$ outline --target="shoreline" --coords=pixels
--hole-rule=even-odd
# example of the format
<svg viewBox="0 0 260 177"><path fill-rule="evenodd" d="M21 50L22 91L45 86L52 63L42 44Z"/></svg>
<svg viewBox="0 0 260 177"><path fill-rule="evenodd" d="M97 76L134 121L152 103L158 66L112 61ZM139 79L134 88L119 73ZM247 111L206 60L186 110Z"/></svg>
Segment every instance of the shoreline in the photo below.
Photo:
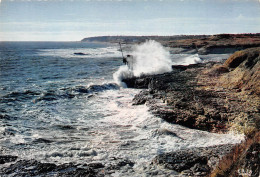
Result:
<svg viewBox="0 0 260 177"><path fill-rule="evenodd" d="M256 80L250 80L253 78L258 79L257 75L259 68L253 68L259 65L259 58L255 60L255 56L254 52L259 53L259 49L254 50L250 49L231 56L225 63L221 62L212 62L196 64L186 66L182 65L173 66L173 71L170 73L132 78L127 81L130 87L143 89L133 100L133 105L146 104L154 115L165 120L171 124L178 124L189 128L202 130L207 132L222 133L226 133L230 131L243 131L239 133L246 134L246 140L238 144L228 143L204 147L182 149L172 152L159 153L150 163L149 168L151 175L159 175L161 169L168 170L171 175L201 176L217 176L223 174L226 176L234 174L237 175L242 168L251 170L253 174L259 173L259 168L255 167L256 161L248 159L245 157L259 158L257 150L259 146L259 127L252 127L249 121L248 122L244 114L257 119L259 102L258 88ZM11 174L16 171L18 175L46 175L81 176L108 176L118 172L125 168L134 170L135 162L123 158L111 159L111 163L96 162L83 164L66 163L62 164L48 163L44 163L37 159L33 159L29 160L21 159L17 156L1 155L0 162L3 166L0 171L1 176ZM158 129L157 133L163 136L170 136L182 141L182 135L170 130L166 128ZM201 145L202 137L196 137ZM247 80L249 82L242 82L241 84L239 79ZM252 83L256 85L252 88Z"/></svg>
<svg viewBox="0 0 260 177"><path fill-rule="evenodd" d="M226 34L204 35L186 35L164 36L106 36L90 37L82 39L81 42L105 42L113 44L120 42L123 44L130 45L143 43L147 40L154 40L160 43L165 47L167 47L170 49L180 49L178 50L174 50L177 54L181 53L192 54L198 53L199 54L220 54L233 53L236 51L254 47L260 47L260 33L256 33L254 34Z"/></svg>
<svg viewBox="0 0 260 177"><path fill-rule="evenodd" d="M156 161L157 164L161 164L173 170L177 170L180 173L187 173L187 175L206 175L217 176L221 174L230 175L239 174L242 168L246 168L254 175L259 175L259 168L249 162L242 154L247 153L252 156L249 151L250 148L258 147L260 142L259 139L259 121L260 123L259 106L260 101L259 92L260 48L253 48L235 53L224 62L213 62L197 64L185 66L173 66L173 71L170 73L161 74L128 79L123 80L129 87L147 89L136 95L133 101L135 105L147 104L154 115L165 120L170 123L182 125L189 128L218 133L225 133L233 131L245 134L246 140L228 150L224 157L219 157L219 165L220 170L216 172L216 167L209 169L209 165L206 171L200 170L194 171L194 166L180 168L176 159L172 161L168 161L169 156L178 157L178 154L174 152L164 156L160 155ZM179 153L195 154L195 152L184 151ZM229 163L226 167L222 167L225 160ZM210 164L210 157L204 164ZM195 159L191 159L186 163L191 163ZM235 161L228 161L231 156ZM160 105L159 101L166 104ZM183 159L185 155L178 158ZM233 167L232 164L238 164ZM245 167L245 164L250 164Z"/></svg>

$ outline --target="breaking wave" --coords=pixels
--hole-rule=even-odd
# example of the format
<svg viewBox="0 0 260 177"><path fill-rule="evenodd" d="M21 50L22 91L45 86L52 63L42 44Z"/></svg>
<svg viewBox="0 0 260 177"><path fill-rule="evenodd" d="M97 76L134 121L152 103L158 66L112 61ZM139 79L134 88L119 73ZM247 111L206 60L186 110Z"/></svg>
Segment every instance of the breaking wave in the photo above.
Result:
<svg viewBox="0 0 260 177"><path fill-rule="evenodd" d="M173 64L180 65L187 65L194 64L202 62L202 61L198 54L193 54L195 55L185 56L187 57L182 57L181 60L177 61L173 61Z"/></svg>
<svg viewBox="0 0 260 177"><path fill-rule="evenodd" d="M167 72L171 72L172 70L172 62L170 58L170 54L160 43L153 40L149 40L144 43L139 45L134 46L134 49L132 53L131 52L132 58L128 62L128 66L122 66L117 70L119 71L115 72L113 76L116 83L121 86L125 88L125 83L122 83L122 79L126 78L130 78L134 76L138 77L142 75L155 74L161 74Z"/></svg>

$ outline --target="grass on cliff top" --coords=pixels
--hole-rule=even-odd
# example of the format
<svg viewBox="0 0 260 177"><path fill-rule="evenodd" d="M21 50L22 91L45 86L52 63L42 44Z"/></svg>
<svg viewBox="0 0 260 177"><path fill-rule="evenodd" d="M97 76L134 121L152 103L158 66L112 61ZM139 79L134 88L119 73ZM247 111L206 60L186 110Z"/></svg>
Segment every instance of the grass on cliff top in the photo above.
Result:
<svg viewBox="0 0 260 177"><path fill-rule="evenodd" d="M257 117L250 117L245 113L241 112L234 120L228 122L228 124L230 132L236 133L243 134L247 136L249 136L253 134L258 131L259 131L259 118Z"/></svg>

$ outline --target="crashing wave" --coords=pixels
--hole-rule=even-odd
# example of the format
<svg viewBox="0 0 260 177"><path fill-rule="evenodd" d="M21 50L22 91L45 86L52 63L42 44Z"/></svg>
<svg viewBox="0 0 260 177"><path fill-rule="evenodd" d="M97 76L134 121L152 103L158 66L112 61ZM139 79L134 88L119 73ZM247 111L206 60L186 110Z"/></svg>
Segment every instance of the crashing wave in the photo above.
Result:
<svg viewBox="0 0 260 177"><path fill-rule="evenodd" d="M142 75L159 74L172 71L172 62L170 58L170 54L160 43L153 40L149 40L144 43L139 45L134 46L134 50L131 54L132 58L131 57L131 62L128 61L128 66L122 66L117 70L119 71L115 72L113 76L116 83L122 87L126 87L126 85L121 81L124 79L134 77L132 76L138 77Z"/></svg>

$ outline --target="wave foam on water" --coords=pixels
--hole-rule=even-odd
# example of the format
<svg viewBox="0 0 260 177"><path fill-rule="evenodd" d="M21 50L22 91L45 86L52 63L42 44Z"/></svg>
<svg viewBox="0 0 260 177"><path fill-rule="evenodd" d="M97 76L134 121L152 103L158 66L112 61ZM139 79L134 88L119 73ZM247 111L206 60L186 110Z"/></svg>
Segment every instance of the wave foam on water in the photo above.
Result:
<svg viewBox="0 0 260 177"><path fill-rule="evenodd" d="M193 54L195 55L182 56L181 59L177 60L174 60L173 58L173 63L171 64L178 65L187 65L194 64L202 62L202 61L198 54Z"/></svg>
<svg viewBox="0 0 260 177"><path fill-rule="evenodd" d="M14 134L13 136L7 137L14 146L24 146L29 143L31 148L25 149L17 149L9 154L18 155L22 158L37 159L41 159L47 162L66 163L73 162L77 163L98 162L108 165L114 161L111 159L127 159L135 163L134 168L127 166L115 172L120 176L142 176L149 173L150 169L149 165L154 157L159 154L170 152L185 148L210 146L222 144L234 144L243 140L243 136L239 135L225 134L217 134L183 127L179 125L171 124L151 114L148 110L149 109L146 105L132 106L132 98L140 91L133 89L110 89L99 93L97 97L81 102L78 99L67 107L77 104L81 105L80 109L74 110L70 110L75 117L68 120L63 116L69 113L64 109L59 114L53 114L53 118L43 130L39 129L31 130L29 135ZM88 119L84 116L91 114L90 109L94 109L95 111L105 113L100 118L96 115L92 119ZM50 121L44 114L41 121ZM0 132L7 131L0 129ZM158 104L166 104L161 102ZM27 113L32 115L32 112Z"/></svg>
<svg viewBox="0 0 260 177"><path fill-rule="evenodd" d="M130 168L128 172L118 172L119 176L128 176L139 175L141 176L149 171L146 167L156 155L163 153L175 151L181 149L212 146L222 144L231 144L238 143L243 140L243 136L230 134L217 134L188 128L174 124L170 124L165 121L154 116L147 110L149 109L146 105L132 106L132 99L133 97L139 90L127 89L122 89L114 91L111 90L101 94L99 98L104 99L103 104L106 104L106 109L113 113L113 114L107 116L98 123L103 126L96 131L98 135L92 143L92 145L97 154L93 159L99 161L104 161L113 157L128 159L131 161L135 162L134 171L135 171L133 175ZM160 104L166 104L161 102Z"/></svg>
<svg viewBox="0 0 260 177"><path fill-rule="evenodd" d="M37 54L41 56L56 56L64 58L79 58L77 57L84 58L99 58L116 57L120 57L121 55L117 48L115 47L106 47L102 48L83 48L59 49L43 49L39 50ZM77 55L74 53L80 53L83 55Z"/></svg>
<svg viewBox="0 0 260 177"><path fill-rule="evenodd" d="M17 89L4 94L0 100L1 105L10 105L9 107L5 107L0 117L4 126L0 127L0 151L6 154L15 155L22 159L36 159L40 161L60 164L71 163L83 164L88 163L99 162L107 166L116 161L115 159L128 159L135 164L133 169L127 165L123 168L115 171L114 176L149 176L151 169L147 168L155 156L162 153L175 151L182 148L201 147L223 144L234 144L243 140L243 136L239 135L225 134L217 134L186 128L179 125L170 124L159 118L152 115L149 109L146 105L133 106L132 101L134 97L140 90L134 89L123 89L107 80L93 78L93 84L86 85L86 80L72 78L73 83L59 79L44 81L37 87ZM136 50L131 53L141 60L135 64L133 72L126 66L121 66L114 76L115 79L119 84L123 78L137 76L144 74L157 74L171 71L171 66L175 60L169 58L169 53L158 43L154 41L147 41L146 43L136 46ZM187 57L186 62L190 64L199 61L198 55L192 55ZM113 69L118 65L107 63L107 67L104 70L104 75L110 75L108 69ZM69 56L74 50L64 50L61 57ZM58 49L50 49L54 56L61 56ZM93 69L93 65L87 65L89 63L84 63L87 67L88 71ZM86 71L78 67L77 70L71 70L72 73L78 70ZM150 69L155 66L158 70ZM86 52L79 48L78 51ZM181 61L186 56L180 58ZM71 67L76 63L71 63ZM96 59L91 62L97 62ZM15 113L10 115L11 111ZM34 102L31 100L39 100Z"/></svg>

